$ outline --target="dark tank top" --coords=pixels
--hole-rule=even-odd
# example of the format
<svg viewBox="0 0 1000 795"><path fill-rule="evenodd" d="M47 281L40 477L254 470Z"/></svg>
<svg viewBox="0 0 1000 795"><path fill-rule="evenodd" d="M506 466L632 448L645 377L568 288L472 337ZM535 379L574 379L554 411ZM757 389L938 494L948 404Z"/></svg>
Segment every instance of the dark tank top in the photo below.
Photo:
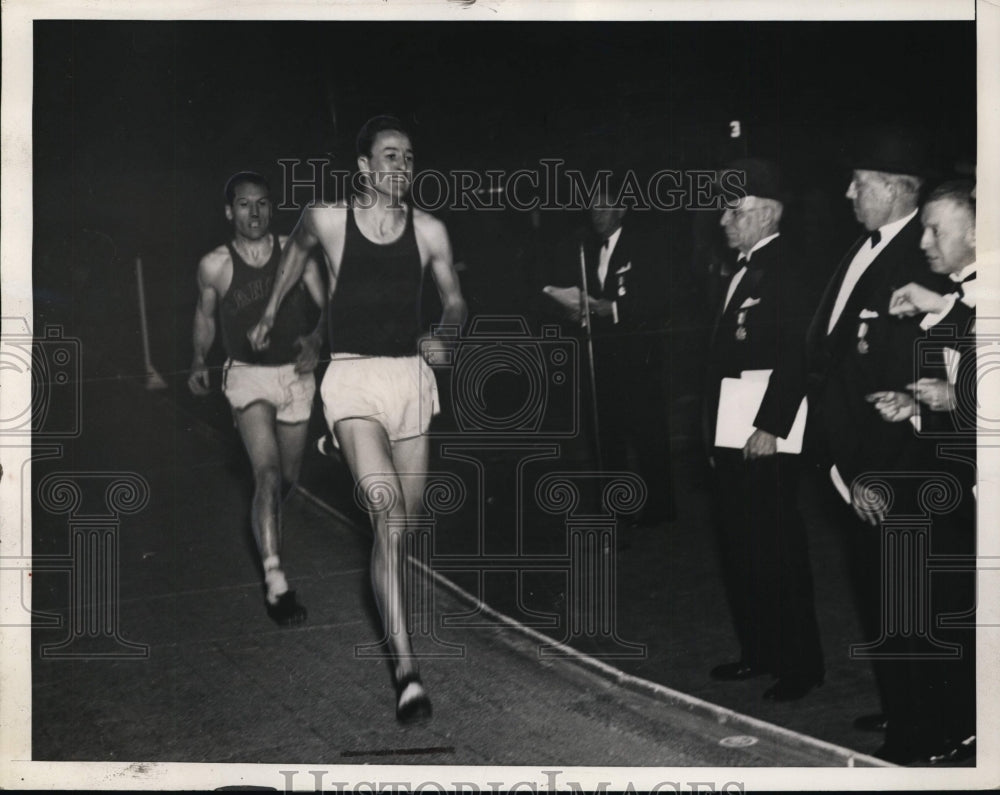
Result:
<svg viewBox="0 0 1000 795"><path fill-rule="evenodd" d="M408 210L404 231L397 241L387 244L377 244L366 238L357 227L352 207L348 207L343 255L328 315L331 352L379 356L409 356L417 354L417 341L421 333L419 312L422 277L422 266L412 221L412 210Z"/></svg>
<svg viewBox="0 0 1000 795"><path fill-rule="evenodd" d="M260 353L253 350L247 338L247 332L259 321L270 296L281 255L280 245L276 236L272 236L272 255L262 267L250 267L236 251L231 242L226 243L233 263L231 284L221 302L220 311L223 341L228 357L244 362L266 365L281 365L293 362L298 354L294 344L297 338L311 332L317 320L315 307L301 282L289 291L278 310L270 336L270 346Z"/></svg>

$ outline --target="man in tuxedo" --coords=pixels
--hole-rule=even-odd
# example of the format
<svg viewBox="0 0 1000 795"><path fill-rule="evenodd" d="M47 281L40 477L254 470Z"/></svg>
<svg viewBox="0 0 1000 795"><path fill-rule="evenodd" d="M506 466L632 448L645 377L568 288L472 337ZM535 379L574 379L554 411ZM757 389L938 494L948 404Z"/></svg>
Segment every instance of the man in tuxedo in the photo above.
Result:
<svg viewBox="0 0 1000 795"><path fill-rule="evenodd" d="M812 578L804 525L797 504L800 445L786 452L777 446L790 435L805 394L804 332L813 304L801 278L802 262L796 258L779 232L784 205L779 172L773 163L755 158L733 162L729 170L741 175L746 194L737 207L726 208L720 220L729 245L739 256L715 322L709 349L705 400L715 481L716 524L724 581L741 653L738 661L716 665L710 673L714 679L736 681L769 674L778 678L764 693L765 700L786 701L800 699L824 680L824 667L814 605ZM725 386L748 385L754 377L766 382L762 399L719 392ZM752 403L752 426L726 431L740 403Z"/></svg>
<svg viewBox="0 0 1000 795"><path fill-rule="evenodd" d="M922 330L937 329L933 339L941 340L940 351L946 378L922 377L909 386L912 393L888 393L879 396L877 407L888 421L897 421L918 415L933 427L952 432L950 442L959 438L975 449L977 407L974 336L977 289L976 284L975 211L974 186L969 180L956 180L944 183L933 190L927 198L921 214L923 233L921 244L932 272L947 275L949 282L946 294L940 294L917 283L910 283L896 290L890 298L889 314L895 316L919 316Z"/></svg>
<svg viewBox="0 0 1000 795"><path fill-rule="evenodd" d="M849 494L847 488L858 474L871 470L876 463L893 459L891 449L880 457L876 438L885 428L864 397L878 388L875 384L895 380L902 385L911 380L911 360L890 354L903 348L902 339L916 340L922 334L916 322L883 323L893 290L912 281L937 290L944 286L943 277L928 271L919 245L923 233L917 211L924 167L921 148L915 140L893 131L879 131L855 167L846 195L865 231L844 257L827 286L808 331L807 348L810 387L809 436L820 462L828 469L831 482L863 521L872 520L866 504ZM872 336L880 333L892 335L892 345Z"/></svg>
<svg viewBox="0 0 1000 795"><path fill-rule="evenodd" d="M913 356L922 331L914 318L888 318L890 298L895 288L913 282L939 289L942 277L928 271L920 247L922 231L917 209L926 161L920 140L897 130L878 130L868 141L864 151L855 157L855 166L846 195L865 231L847 253L828 284L809 329L807 341L810 415L807 436L818 463L847 507L843 524L852 555L854 584L866 640L877 653L871 658L882 705L881 713L861 716L854 722L858 729L884 730L894 714L901 715L910 693L905 674L904 650L885 640L882 591L885 579L881 528L888 506L870 487L871 480L897 471L913 441L913 429L906 424L884 422L868 396L881 391L903 391L913 379ZM919 496L906 485L896 496L895 511L911 509ZM879 752L890 761L904 761L906 755L885 747ZM890 480L892 489L903 482Z"/></svg>
<svg viewBox="0 0 1000 795"><path fill-rule="evenodd" d="M622 182L613 175L608 182L599 184L589 209L590 229L574 254L577 282L581 281L579 253L584 257L588 297L586 303L593 351L598 457L604 471L634 471L644 479L648 495L642 512L632 523L653 527L674 518L668 423L668 395L664 385L665 339L668 323L667 256L665 246L637 225L620 199ZM562 305L564 316L578 326L584 323L583 302L574 300Z"/></svg>
<svg viewBox="0 0 1000 795"><path fill-rule="evenodd" d="M913 282L893 292L888 310L892 316L919 317L921 326L928 334L922 345L908 392L878 392L869 396L884 421L911 424L920 430L900 465L935 479L940 472L954 476L958 491L956 503L932 518L931 546L933 554L973 558L976 548L976 421L977 417L975 324L976 290L975 205L971 181L950 181L932 190L921 212L923 231L921 243L932 271L949 277L949 293L940 294ZM889 748L931 762L969 758L975 751L975 624L975 571L942 572L929 581L931 633L936 642L956 644L959 654L931 659L912 657L908 670L911 693L899 722L892 718L885 737ZM938 625L936 619L946 614L962 614L962 622ZM920 652L922 639L917 639L910 650Z"/></svg>

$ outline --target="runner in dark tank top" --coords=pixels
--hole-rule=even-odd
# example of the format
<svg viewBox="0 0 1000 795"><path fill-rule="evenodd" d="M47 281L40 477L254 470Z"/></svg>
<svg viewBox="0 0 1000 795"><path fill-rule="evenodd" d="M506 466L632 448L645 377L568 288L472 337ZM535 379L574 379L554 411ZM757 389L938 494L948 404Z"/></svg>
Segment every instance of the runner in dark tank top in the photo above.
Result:
<svg viewBox="0 0 1000 795"><path fill-rule="evenodd" d="M343 253L329 315L329 339L332 353L349 353L378 356L414 356L417 352L417 342L421 333L419 313L422 267L412 220L412 213L408 212L402 235L392 243L379 244L367 239L357 226L353 207L348 206Z"/></svg>
<svg viewBox="0 0 1000 795"><path fill-rule="evenodd" d="M325 304L325 289L315 261L309 259L275 323L274 345L259 354L250 344L247 334L267 303L281 261L281 239L269 232L272 211L268 184L260 174L239 171L226 184L225 216L232 226L232 238L204 256L198 264L198 299L193 322L193 356L188 385L193 395L204 396L212 390L206 358L215 340L218 317L228 358L223 371L222 390L230 406L253 471L255 489L249 519L263 569L266 613L281 626L299 624L307 614L287 582L281 559L281 503L292 491L302 460L315 388L315 370L322 338L318 306ZM313 300L306 301L306 286Z"/></svg>
<svg viewBox="0 0 1000 795"><path fill-rule="evenodd" d="M432 273L442 304L441 324L456 329L464 323L466 311L444 223L404 201L412 180L413 144L398 119L382 116L367 121L356 139L361 188L355 205L318 205L306 208L288 241L270 301L249 337L257 349L266 349L281 300L298 280L309 252L318 245L323 248L330 274L330 334L333 357L320 386L327 423L366 502L374 534L370 574L396 684L396 718L403 723L429 717L431 710L407 628L407 595L403 585L403 539L417 533L429 456L428 431L433 410L423 411L437 396L430 364L447 362L448 344L439 337L424 343L418 317L424 267Z"/></svg>
<svg viewBox="0 0 1000 795"><path fill-rule="evenodd" d="M254 351L247 337L247 332L257 322L270 294L281 257L281 247L276 235L272 235L272 254L264 266L250 266L237 252L231 240L226 243L232 262L232 279L220 304L220 316L224 348L229 358L242 362L266 365L280 365L294 362L298 354L296 343L299 338L309 334L315 327L318 315L301 282L290 294L277 316L271 346L263 352Z"/></svg>

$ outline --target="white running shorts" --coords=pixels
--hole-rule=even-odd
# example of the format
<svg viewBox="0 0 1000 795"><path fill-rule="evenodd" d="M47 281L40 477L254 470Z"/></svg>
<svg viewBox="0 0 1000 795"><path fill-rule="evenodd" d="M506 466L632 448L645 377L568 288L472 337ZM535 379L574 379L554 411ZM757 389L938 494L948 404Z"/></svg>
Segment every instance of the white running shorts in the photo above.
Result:
<svg viewBox="0 0 1000 795"><path fill-rule="evenodd" d="M364 357L351 354L334 354L323 379L320 389L326 423L332 432L337 421L353 418L376 420L384 427L390 441L412 438L427 433L431 420L440 410L438 391L434 373L422 356L400 357Z"/></svg>
<svg viewBox="0 0 1000 795"><path fill-rule="evenodd" d="M241 410L258 401L269 403L276 408L276 420L285 423L300 423L308 420L311 414L316 385L314 372L296 373L294 364L272 366L249 364L231 359L226 362L223 372L223 391L234 410Z"/></svg>

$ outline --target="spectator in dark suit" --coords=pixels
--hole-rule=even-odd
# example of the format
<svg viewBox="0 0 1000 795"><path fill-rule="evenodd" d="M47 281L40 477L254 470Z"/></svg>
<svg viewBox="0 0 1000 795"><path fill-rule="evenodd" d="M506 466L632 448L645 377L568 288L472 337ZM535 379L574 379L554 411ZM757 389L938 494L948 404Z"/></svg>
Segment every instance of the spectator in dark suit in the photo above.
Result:
<svg viewBox="0 0 1000 795"><path fill-rule="evenodd" d="M750 159L734 162L730 170L742 175L746 194L738 206L724 210L721 220L730 247L740 253L714 325L709 351L705 399L715 480L718 537L724 581L741 652L739 660L718 665L709 672L718 680L742 680L771 673L778 680L763 693L766 699L784 701L799 699L824 680L824 668L815 611L805 528L797 504L799 456L779 449L778 442L789 436L806 391L804 334L814 303L803 284L802 263L789 248L780 233L783 199L777 166L767 161ZM738 407L730 395L719 401L724 379L739 379L745 385L755 374L767 383L750 425L738 431L736 442L714 432L734 416Z"/></svg>
<svg viewBox="0 0 1000 795"><path fill-rule="evenodd" d="M579 244L585 262L590 330L592 337L599 452L604 471L635 471L647 484L647 501L635 524L654 526L673 519L675 510L671 482L667 391L664 384L664 357L669 299L667 292L667 250L661 242L634 223L619 198L621 182L614 178L598 188L589 211L591 229ZM572 300L559 304L566 318L578 325L582 322L583 301ZM579 251L573 251L576 285L581 281Z"/></svg>
<svg viewBox="0 0 1000 795"><path fill-rule="evenodd" d="M920 142L895 131L879 131L866 153L859 158L846 194L865 232L848 251L828 284L808 331L810 391L810 432L823 462L830 468L831 478L842 496L858 473L869 470L878 459L877 445L871 443L885 428L866 403L864 384L843 383L849 373L857 378L869 377L875 383L898 377L904 385L912 372L909 361L898 363L877 354L890 346L878 345L874 351L872 334L880 325L898 337L918 338L921 330L915 321L888 326L870 322L886 315L890 296L897 287L912 282L939 289L946 282L926 269L920 247L922 230L917 212L925 162ZM853 500L853 506L865 522L872 519L864 505ZM850 360L858 367L843 367ZM881 368L888 364L891 375Z"/></svg>
<svg viewBox="0 0 1000 795"><path fill-rule="evenodd" d="M915 364L914 375L921 376L908 386L911 392L882 391L868 396L884 420L919 428L899 466L925 474L922 483L943 473L953 475L959 491L954 505L934 516L929 542L933 554L972 560L976 550L976 521L975 476L977 419L975 322L976 288L975 207L972 182L958 181L943 184L931 192L920 215L924 229L921 244L932 271L949 277L950 291L943 295L913 282L894 291L889 306L890 315L920 318L920 327L929 331ZM971 757L975 751L975 571L942 572L929 580L930 626L935 642L954 644L960 651L954 656L921 657L923 637L911 642L906 677L911 691L897 722L894 715L887 728L886 742L906 762L904 754L931 763ZM961 623L940 623L936 620L946 614L962 614Z"/></svg>
<svg viewBox="0 0 1000 795"><path fill-rule="evenodd" d="M895 288L913 282L940 289L941 277L928 271L919 247L922 231L917 212L926 163L925 148L920 139L898 130L879 130L855 159L855 169L846 194L865 232L849 250L828 285L809 329L808 340L810 418L808 432L822 468L850 510L845 514L844 529L852 551L855 585L867 646L874 647L886 638L883 609L884 565L881 526L888 507L865 485L870 477L900 471L900 462L913 442L912 428L899 423L885 423L867 397L879 391L905 391L905 385L913 381L913 351L923 332L914 318L887 318L890 298ZM883 711L856 719L856 728L882 730L904 706L910 694L899 652L888 644L871 657ZM890 761L903 761L909 755L888 745L878 753ZM919 498L915 491L897 495L896 510L902 510Z"/></svg>
<svg viewBox="0 0 1000 795"><path fill-rule="evenodd" d="M942 295L916 283L910 283L896 290L890 298L889 314L896 316L919 316L922 329L951 329L955 347L942 346L942 356L946 365L946 379L922 377L911 385L912 393L893 392L880 394L876 406L888 421L898 421L917 415L923 405L923 416L933 424L945 420L945 428L961 434L974 444L977 407L974 345L964 343L974 335L976 300L975 202L972 183L968 181L951 181L939 186L929 195L922 211L923 234L921 243L932 272L946 275L951 283L947 293Z"/></svg>

